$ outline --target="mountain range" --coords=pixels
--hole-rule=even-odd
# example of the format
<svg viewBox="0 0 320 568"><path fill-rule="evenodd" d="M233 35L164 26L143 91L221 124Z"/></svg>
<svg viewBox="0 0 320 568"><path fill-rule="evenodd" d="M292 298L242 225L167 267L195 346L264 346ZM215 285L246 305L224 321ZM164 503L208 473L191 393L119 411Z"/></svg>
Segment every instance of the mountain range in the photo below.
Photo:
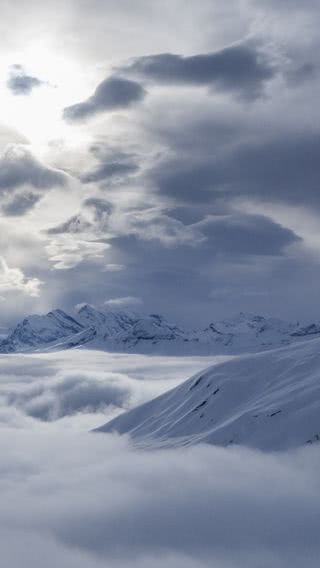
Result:
<svg viewBox="0 0 320 568"><path fill-rule="evenodd" d="M0 353L58 350L85 347L114 352L151 353L170 355L185 355L234 354L248 352L256 352L282 346L320 336L320 324L315 322L302 326L297 323L286 322L279 319L250 314L241 313L232 318L212 322L206 328L195 330L187 330L169 321L160 314L145 315L127 311L115 311L107 309L98 309L88 304L83 304L74 316L60 309L56 309L45 315L30 315L17 324L0 343Z"/></svg>

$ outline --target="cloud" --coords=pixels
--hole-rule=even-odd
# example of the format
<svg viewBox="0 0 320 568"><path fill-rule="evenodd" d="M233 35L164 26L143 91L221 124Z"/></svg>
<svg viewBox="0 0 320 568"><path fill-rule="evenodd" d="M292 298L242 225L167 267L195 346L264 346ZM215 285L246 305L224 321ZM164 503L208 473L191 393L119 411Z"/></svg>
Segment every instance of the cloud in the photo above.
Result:
<svg viewBox="0 0 320 568"><path fill-rule="evenodd" d="M136 77L170 85L184 85L207 86L221 91L235 93L249 99L254 99L262 94L264 83L275 76L277 69L270 56L254 45L249 43L238 43L215 52L189 56L185 56L169 53L164 53L139 57L127 65L120 67L121 72L131 74Z"/></svg>
<svg viewBox="0 0 320 568"><path fill-rule="evenodd" d="M7 216L19 216L23 215L28 211L33 208L36 204L41 198L39 194L32 191L26 190L16 191L12 194L8 194L3 198L1 202L1 206L3 213Z"/></svg>
<svg viewBox="0 0 320 568"><path fill-rule="evenodd" d="M113 204L109 201L105 199L97 197L91 197L86 199L83 203L84 207L90 210L93 215L95 220L99 222L105 221L111 215L114 210Z"/></svg>
<svg viewBox="0 0 320 568"><path fill-rule="evenodd" d="M70 221L67 222L68 232L60 234L56 228L56 238L54 238L46 245L46 249L49 259L53 264L53 269L60 270L67 270L73 268L86 259L104 259L104 253L110 246L108 243L87 239L80 236L78 239L74 237L74 232L70 230Z"/></svg>
<svg viewBox="0 0 320 568"><path fill-rule="evenodd" d="M33 277L26 277L20 268L10 268L4 258L0 256L0 293L16 292L20 292L28 296L34 297L38 297L40 294L40 288L43 284L43 282L37 278Z"/></svg>
<svg viewBox="0 0 320 568"><path fill-rule="evenodd" d="M55 186L64 186L67 180L67 176L64 172L47 167L36 158L32 154L25 146L19 145L9 145L0 158L0 190L11 189L27 184L37 189L49 189Z"/></svg>
<svg viewBox="0 0 320 568"><path fill-rule="evenodd" d="M186 225L162 211L161 208L135 209L127 211L114 207L109 201L101 198L92 197L87 199L83 202L84 212L89 214L90 220L80 214L72 217L65 222L48 230L47 235L66 235L79 233L90 242L95 241L105 242L107 238L113 238L125 235L132 235L139 239L149 241L159 241L166 246L177 246L185 243L194 247L206 239L196 226Z"/></svg>
<svg viewBox="0 0 320 568"><path fill-rule="evenodd" d="M146 94L144 89L138 82L115 76L111 76L98 85L93 95L85 101L65 108L63 115L65 120L71 122L80 122L99 113L117 110L129 107L143 100Z"/></svg>
<svg viewBox="0 0 320 568"><path fill-rule="evenodd" d="M226 140L230 144L220 143L220 137L224 135L218 129L219 141L215 139L215 127L209 123L205 127L201 121L187 126L171 138L171 133L167 132L167 141L172 144L172 151L169 156L162 159L149 171L148 178L162 196L168 197L180 204L196 205L215 204L223 201L229 208L235 201L243 198L278 203L302 204L306 207L319 207L319 197L316 189L318 176L318 163L316 159L320 145L319 133L296 129L293 137L291 132L264 132L257 129L253 135L240 125L234 125L233 133L229 133L230 125L226 125ZM200 140L197 152L193 146L186 146L186 140Z"/></svg>
<svg viewBox="0 0 320 568"><path fill-rule="evenodd" d="M103 271L106 272L120 272L126 269L125 265L113 263L108 263L103 267Z"/></svg>
<svg viewBox="0 0 320 568"><path fill-rule="evenodd" d="M224 568L253 568L271 565L275 568L289 568L301 566L316 568L320 551L317 530L320 519L317 473L320 461L318 449L303 450L294 454L266 455L238 448L230 449L203 447L172 451L140 452L132 450L126 441L106 435L73 434L67 431L59 436L55 430L46 433L14 431L4 428L1 432L1 500L0 525L6 528L1 541L3 558L14 568L22 566L37 568L43 565L44 556L49 568L58 562L63 567L101 568L106 565L112 568L159 568L165 564L170 568L207 568L214 565Z"/></svg>
<svg viewBox="0 0 320 568"><path fill-rule="evenodd" d="M92 228L92 224L85 218L79 214L73 216L60 224L56 226L50 228L46 231L48 235L73 234L80 234L88 232Z"/></svg>
<svg viewBox="0 0 320 568"><path fill-rule="evenodd" d="M7 82L7 86L14 95L22 96L30 95L33 89L41 86L45 84L45 83L36 77L26 74L24 68L20 65L12 65L10 72L10 77Z"/></svg>
<svg viewBox="0 0 320 568"><path fill-rule="evenodd" d="M128 296L126 297L122 297L109 299L104 302L105 305L113 307L129 305L140 305L143 303L142 299L137 297L132 296Z"/></svg>
<svg viewBox="0 0 320 568"><path fill-rule="evenodd" d="M109 412L114 408L124 408L128 406L130 394L130 381L124 382L121 377L111 373L102 378L98 371L93 374L82 372L65 372L62 376L52 379L40 380L22 385L17 389L13 386L11 390L7 387L5 393L7 404L21 410L27 415L42 421L53 421L82 412L87 413L104 412L109 406Z"/></svg>
<svg viewBox="0 0 320 568"><path fill-rule="evenodd" d="M204 233L208 240L207 246L212 250L216 249L218 254L249 255L277 255L282 253L287 246L303 241L294 232L274 222L270 219L261 215L255 215L233 214L235 215L219 216L215 217L209 216L194 225L197 228Z"/></svg>
<svg viewBox="0 0 320 568"><path fill-rule="evenodd" d="M111 163L102 164L92 171L86 174L81 177L81 181L84 183L91 183L103 181L103 180L112 178L121 179L137 172L139 168L135 163L129 163L115 162Z"/></svg>
<svg viewBox="0 0 320 568"><path fill-rule="evenodd" d="M189 361L184 359L156 357L152 360L147 356L128 356L91 350L71 350L37 355L19 355L1 356L0 385L0 422L6 422L5 414L13 423L19 415L18 422L27 428L31 425L37 428L43 422L56 422L57 426L63 428L67 425L78 430L86 431L106 421L112 415L149 399L176 385L177 381L202 368L205 359L196 356ZM151 371L155 380L149 382ZM81 303L76 308L81 308Z"/></svg>
<svg viewBox="0 0 320 568"><path fill-rule="evenodd" d="M159 208L154 208L135 210L126 212L116 213L109 219L109 227L117 236L132 235L139 239L146 241L160 241L164 246L173 247L185 244L194 247L198 245L205 240L204 236L197 228L183 224L182 222L167 214Z"/></svg>

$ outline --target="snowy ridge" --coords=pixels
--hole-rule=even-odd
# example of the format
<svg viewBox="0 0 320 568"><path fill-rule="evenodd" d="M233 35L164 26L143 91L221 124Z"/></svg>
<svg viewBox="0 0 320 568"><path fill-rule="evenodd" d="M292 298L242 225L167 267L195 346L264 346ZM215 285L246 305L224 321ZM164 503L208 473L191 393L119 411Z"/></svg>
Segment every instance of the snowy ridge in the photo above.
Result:
<svg viewBox="0 0 320 568"><path fill-rule="evenodd" d="M130 312L101 309L86 304L81 306L76 316L74 317L59 309L50 312L46 315L32 315L20 322L6 338L0 342L0 352L5 353L75 348L83 346L114 352L153 353L168 355L190 355L233 354L248 352L257 352L320 336L320 324L312 323L302 327L295 323L290 323L274 318L268 318L251 314L240 313L236 317L214 322L205 328L195 331L185 330L158 314L144 315Z"/></svg>
<svg viewBox="0 0 320 568"><path fill-rule="evenodd" d="M223 363L218 364L198 374L172 390L132 410L121 415L97 430L99 432L116 432L130 435L137 445L148 448L190 445L202 442L225 446L232 444L239 444L266 450L280 450L314 443L320 440L320 339L315 339L292 346L262 353L235 357Z"/></svg>

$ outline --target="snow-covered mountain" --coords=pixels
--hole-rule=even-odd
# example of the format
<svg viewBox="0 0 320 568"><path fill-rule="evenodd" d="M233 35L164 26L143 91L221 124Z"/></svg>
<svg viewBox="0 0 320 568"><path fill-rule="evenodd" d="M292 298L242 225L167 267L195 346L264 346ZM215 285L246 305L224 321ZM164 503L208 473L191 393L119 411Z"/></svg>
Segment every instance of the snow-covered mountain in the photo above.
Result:
<svg viewBox="0 0 320 568"><path fill-rule="evenodd" d="M115 352L152 353L172 355L219 354L232 354L248 352L255 352L285 345L320 335L320 323L313 323L302 327L297 324L285 322L278 319L241 313L235 317L212 323L204 329L193 331L185 330L158 314L143 315L132 312L97 309L85 303L79 309L76 315L72 316L61 310L55 310L45 315L33 315L26 318L16 326L6 338L0 342L0 352L5 353L24 351L37 351L55 349L65 349L83 346Z"/></svg>
<svg viewBox="0 0 320 568"><path fill-rule="evenodd" d="M0 352L6 353L23 351L27 349L31 349L49 345L62 338L69 337L84 331L85 326L60 309L56 309L45 315L32 315L26 318L16 326L10 334L0 344Z"/></svg>
<svg viewBox="0 0 320 568"><path fill-rule="evenodd" d="M129 329L138 321L139 316L132 313L120 311L100 311L88 304L84 304L78 311L78 317L84 327L93 327L96 331L99 337L106 339L117 336L116 335Z"/></svg>
<svg viewBox="0 0 320 568"><path fill-rule="evenodd" d="M115 431L121 434L129 434L137 444L143 447L167 447L193 444L203 442L226 446L232 444L239 444L266 450L275 450L291 448L320 441L320 338L298 344L257 354L238 356L203 371L172 390L132 410L121 415L97 430L103 432Z"/></svg>
<svg viewBox="0 0 320 568"><path fill-rule="evenodd" d="M225 347L227 352L240 353L245 351L249 348L250 351L272 348L278 346L285 345L292 342L295 337L303 337L307 335L306 331L295 323L286 322L276 318L266 318L262 316L240 312L239 314L232 318L212 323L206 328L195 334L195 337L199 336L199 341L203 343L215 344L216 346ZM320 337L320 326L318 326L318 332ZM300 335L297 334L300 330Z"/></svg>

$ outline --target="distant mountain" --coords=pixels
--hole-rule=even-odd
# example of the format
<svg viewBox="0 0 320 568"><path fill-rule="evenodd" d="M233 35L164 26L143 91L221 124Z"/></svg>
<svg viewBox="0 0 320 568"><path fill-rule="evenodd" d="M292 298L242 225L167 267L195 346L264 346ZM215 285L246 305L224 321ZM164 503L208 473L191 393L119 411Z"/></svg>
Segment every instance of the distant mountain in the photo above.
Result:
<svg viewBox="0 0 320 568"><path fill-rule="evenodd" d="M62 310L56 309L45 315L32 315L26 318L14 328L7 338L0 342L0 352L4 353L17 352L49 345L59 339L69 337L85 330L84 326Z"/></svg>
<svg viewBox="0 0 320 568"><path fill-rule="evenodd" d="M183 446L204 442L225 446L232 444L244 445L265 450L279 450L320 442L320 383L319 379L320 359L320 338L294 345L257 354L238 356L201 372L172 390L136 408L117 417L96 431L101 432L117 432L121 434L129 434L137 445L147 448Z"/></svg>
<svg viewBox="0 0 320 568"><path fill-rule="evenodd" d="M87 303L80 307L76 316L74 317L59 309L52 311L45 315L33 315L26 318L15 327L6 338L0 341L0 352L4 353L66 349L84 346L91 348L115 352L152 353L172 355L217 354L232 354L265 350L320 336L320 324L314 323L303 327L274 318L268 318L251 314L240 313L233 318L213 322L204 329L193 331L185 330L158 314L143 315L132 312L95 308Z"/></svg>

